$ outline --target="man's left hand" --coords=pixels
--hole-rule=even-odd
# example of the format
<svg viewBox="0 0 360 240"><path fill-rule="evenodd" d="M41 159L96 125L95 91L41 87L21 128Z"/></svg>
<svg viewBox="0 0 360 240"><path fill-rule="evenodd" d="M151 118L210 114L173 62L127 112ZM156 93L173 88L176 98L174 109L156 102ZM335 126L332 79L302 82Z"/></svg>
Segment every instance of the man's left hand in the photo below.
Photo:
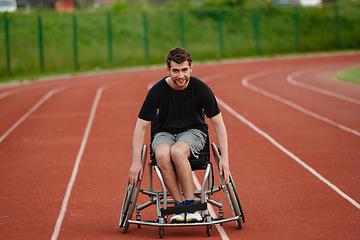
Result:
<svg viewBox="0 0 360 240"><path fill-rule="evenodd" d="M222 157L219 163L220 175L223 176L224 180L226 184L229 182L229 177L230 173L229 166L229 160L227 159L228 158Z"/></svg>

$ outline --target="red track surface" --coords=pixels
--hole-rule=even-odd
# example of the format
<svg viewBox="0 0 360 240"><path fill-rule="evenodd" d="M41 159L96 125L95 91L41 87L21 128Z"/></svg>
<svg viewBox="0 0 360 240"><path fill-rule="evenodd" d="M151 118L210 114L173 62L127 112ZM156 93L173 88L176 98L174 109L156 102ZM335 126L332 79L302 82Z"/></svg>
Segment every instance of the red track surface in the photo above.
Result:
<svg viewBox="0 0 360 240"><path fill-rule="evenodd" d="M234 221L223 225L228 239L360 239L360 86L334 80L333 76L337 71L360 65L360 53L287 58L195 65L193 74L207 82L218 97L228 131L230 152L231 170L245 215L246 221L242 230L237 230ZM59 239L158 239L158 228L143 226L139 229L132 225L125 236L117 226L131 161L132 134L139 109L147 91L147 86L166 75L164 68L115 72L35 82L27 84L2 86L0 90L0 239ZM186 228L166 228L164 238L192 239L207 238L203 227ZM152 218L155 213L154 209L143 214L143 219ZM326 94L309 89L309 85L326 90ZM214 227L212 239L222 239ZM141 187L147 187L147 173ZM214 196L225 201L222 192ZM306 83L307 89L293 84ZM109 83L102 92L97 90ZM335 96L328 96L329 92L339 94ZM229 210L225 208L225 216L229 216ZM66 213L63 218L59 217L60 212ZM148 199L139 196L140 202ZM211 129L211 141L215 140ZM73 170L78 163L78 171Z"/></svg>

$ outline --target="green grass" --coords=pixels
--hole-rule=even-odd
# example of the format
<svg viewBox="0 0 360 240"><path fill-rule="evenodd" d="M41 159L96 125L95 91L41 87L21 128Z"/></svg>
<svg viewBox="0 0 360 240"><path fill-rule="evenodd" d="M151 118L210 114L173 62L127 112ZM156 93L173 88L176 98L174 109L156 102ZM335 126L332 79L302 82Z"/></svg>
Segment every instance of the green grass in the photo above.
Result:
<svg viewBox="0 0 360 240"><path fill-rule="evenodd" d="M28 14L20 13L8 14L9 31L10 77L8 73L6 48L5 14L0 14L0 82L21 78L26 75L33 76L67 72L72 73L92 70L100 68L105 69L124 68L143 65L163 64L166 53L173 47L182 46L188 49L197 61L269 56L323 52L355 50L360 49L360 4L354 3L348 3L337 8L332 5L327 5L321 8L302 8L269 6L260 8L246 7L221 8L221 13L218 8L149 9L145 12L139 9L130 9L118 11L111 9L107 12L101 12L79 11L72 14L47 11ZM44 72L41 71L41 63L39 37L39 15L42 22L42 43ZM77 49L78 70L75 66L74 41L74 14L76 19ZM109 25L111 29L111 38L109 38ZM111 55L108 49L111 41ZM220 28L222 35L220 39Z"/></svg>
<svg viewBox="0 0 360 240"><path fill-rule="evenodd" d="M357 68L354 68L342 71L336 74L336 77L341 80L358 84L360 84L360 67L355 67Z"/></svg>

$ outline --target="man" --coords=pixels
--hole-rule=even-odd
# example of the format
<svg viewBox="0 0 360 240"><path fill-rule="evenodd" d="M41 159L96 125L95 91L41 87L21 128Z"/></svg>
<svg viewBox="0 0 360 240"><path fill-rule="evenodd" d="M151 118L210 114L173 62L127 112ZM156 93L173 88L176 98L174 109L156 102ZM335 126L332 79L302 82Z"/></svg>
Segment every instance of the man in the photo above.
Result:
<svg viewBox="0 0 360 240"><path fill-rule="evenodd" d="M158 166L161 172L166 187L175 201L175 206L194 204L194 187L191 168L188 158L192 155L198 157L206 142L208 125L205 122L205 118L204 113L210 119L215 129L217 141L219 145L222 156L220 163L220 172L224 177L226 183L229 179L229 167L227 133L217 101L210 88L203 82L191 75L193 68L192 61L192 57L186 49L182 48L174 48L167 54L166 59L168 76L162 79L151 88L148 93L139 114L133 137L133 161L130 170L130 183L134 185L139 175L141 176L143 171L141 163L141 152L144 141L144 137L146 129L158 111L159 115L158 122L154 132L154 136L152 146L156 156ZM176 214L170 218L170 222L193 222L202 221L201 215L197 212ZM180 188L183 190L185 201L183 198Z"/></svg>

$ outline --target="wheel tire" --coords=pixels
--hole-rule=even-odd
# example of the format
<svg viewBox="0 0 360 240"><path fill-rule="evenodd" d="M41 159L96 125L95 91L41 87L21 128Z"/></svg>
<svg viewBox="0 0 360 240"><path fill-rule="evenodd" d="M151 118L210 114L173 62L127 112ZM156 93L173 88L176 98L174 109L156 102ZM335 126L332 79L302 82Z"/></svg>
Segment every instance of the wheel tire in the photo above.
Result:
<svg viewBox="0 0 360 240"><path fill-rule="evenodd" d="M123 229L123 233L126 233L129 227L129 223L128 220L132 217L135 207L136 196L139 188L135 187L134 188L129 184L127 188L127 193L124 200L123 208L121 214L120 227L124 228Z"/></svg>
<svg viewBox="0 0 360 240"><path fill-rule="evenodd" d="M160 239L162 239L164 235L164 227L159 227L159 235Z"/></svg>
<svg viewBox="0 0 360 240"><path fill-rule="evenodd" d="M230 180L229 183L227 185L227 189L229 196L227 196L232 212L234 216L239 216L239 217L236 221L237 227L238 229L242 229L242 218L241 207L239 201L236 197L234 190L233 185Z"/></svg>
<svg viewBox="0 0 360 240"><path fill-rule="evenodd" d="M208 237L211 237L212 235L212 225L207 225L206 228L206 232Z"/></svg>
<svg viewBox="0 0 360 240"><path fill-rule="evenodd" d="M224 192L229 204L234 217L239 216L239 219L236 220L236 222L238 229L242 229L242 222L246 222L245 221L240 203L240 201L237 194L234 182L232 178L231 173L230 175L228 184L225 184L224 180L222 175L218 174L220 175L220 184L222 185ZM215 160L218 170L219 173L220 171L219 164L221 157L219 150L214 143L212 144L212 148L214 155Z"/></svg>
<svg viewBox="0 0 360 240"><path fill-rule="evenodd" d="M232 185L233 192L234 198L237 203L239 209L240 215L238 216L240 216L243 223L245 223L245 219L242 208L240 202L237 192L234 181L233 180L231 174L230 177L230 181Z"/></svg>
<svg viewBox="0 0 360 240"><path fill-rule="evenodd" d="M126 233L130 225L128 221L129 220L131 219L135 209L136 203L140 188L141 182L140 178L138 177L137 181L134 187L132 187L130 183L130 179L128 180L128 184L126 190L120 216L119 227L123 229L123 233ZM142 152L141 163L142 161L143 168L144 168L146 160L146 145L144 145Z"/></svg>

